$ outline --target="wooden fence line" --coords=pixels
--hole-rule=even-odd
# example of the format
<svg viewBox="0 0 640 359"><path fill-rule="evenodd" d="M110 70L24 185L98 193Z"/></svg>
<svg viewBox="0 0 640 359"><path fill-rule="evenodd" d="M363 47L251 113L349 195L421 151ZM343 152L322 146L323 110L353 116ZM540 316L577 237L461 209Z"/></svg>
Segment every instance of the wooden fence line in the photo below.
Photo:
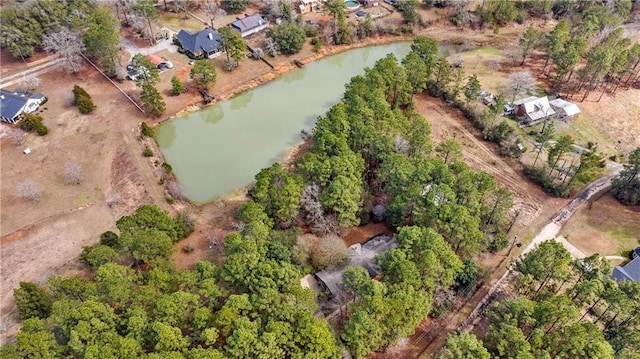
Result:
<svg viewBox="0 0 640 359"><path fill-rule="evenodd" d="M132 98L109 77L102 71L91 61L83 54L79 54L90 64L101 74L112 84L133 104L136 108L140 110L141 113L145 114L145 111L137 104L133 98Z"/></svg>

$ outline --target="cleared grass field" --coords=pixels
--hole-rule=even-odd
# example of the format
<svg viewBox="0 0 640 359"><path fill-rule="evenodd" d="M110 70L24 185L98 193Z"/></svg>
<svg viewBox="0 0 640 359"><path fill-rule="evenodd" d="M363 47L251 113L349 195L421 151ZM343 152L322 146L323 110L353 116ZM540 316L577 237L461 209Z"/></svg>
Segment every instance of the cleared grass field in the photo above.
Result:
<svg viewBox="0 0 640 359"><path fill-rule="evenodd" d="M599 253L603 255L626 256L626 252L640 245L640 211L635 211L621 204L609 194L596 201L590 208L587 204L577 212L567 223L563 228L561 232L570 242L586 254Z"/></svg>

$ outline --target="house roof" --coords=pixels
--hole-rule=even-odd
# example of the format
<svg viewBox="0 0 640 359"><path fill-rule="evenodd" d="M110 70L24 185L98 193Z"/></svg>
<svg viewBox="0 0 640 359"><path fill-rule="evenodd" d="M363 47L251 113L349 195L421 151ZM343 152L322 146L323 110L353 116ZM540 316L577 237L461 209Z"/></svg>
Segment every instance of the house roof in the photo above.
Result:
<svg viewBox="0 0 640 359"><path fill-rule="evenodd" d="M640 281L640 256L627 263L624 267L616 266L613 271L612 276L614 279L619 281L622 280L636 281Z"/></svg>
<svg viewBox="0 0 640 359"><path fill-rule="evenodd" d="M39 93L33 94L18 88L12 92L0 89L0 117L7 119L13 120L22 113L24 107L30 99L43 100L45 96Z"/></svg>
<svg viewBox="0 0 640 359"><path fill-rule="evenodd" d="M513 106L518 106L523 104L526 103L538 100L538 97L534 96L529 96L529 97L515 101L513 102Z"/></svg>
<svg viewBox="0 0 640 359"><path fill-rule="evenodd" d="M524 102L520 104L524 107L526 113L532 122L533 121L545 118L556 113L553 109L552 109L546 96L537 98Z"/></svg>
<svg viewBox="0 0 640 359"><path fill-rule="evenodd" d="M383 233L375 236L363 244L355 244L349 247L350 261L346 264L338 268L326 269L316 273L316 277L323 282L332 295L338 295L342 290L341 286L342 282L342 273L349 267L354 267L361 266L368 270L370 276L374 277L381 272L381 270L376 260L376 256L389 250L397 247L397 242L391 235Z"/></svg>
<svg viewBox="0 0 640 359"><path fill-rule="evenodd" d="M301 2L305 5L312 3L316 3L318 1L316 0L301 0Z"/></svg>
<svg viewBox="0 0 640 359"><path fill-rule="evenodd" d="M183 29L176 35L177 40L178 40L183 48L195 54L202 50L207 53L211 52L222 47L222 41L218 32L215 29L207 28L195 34Z"/></svg>
<svg viewBox="0 0 640 359"><path fill-rule="evenodd" d="M572 116L580 113L581 112L577 105L573 103L571 103L562 99L556 99L549 102L549 103L554 109L559 110L561 109L565 114L567 116Z"/></svg>
<svg viewBox="0 0 640 359"><path fill-rule="evenodd" d="M145 56L156 66L158 65L165 62L165 60L158 56L154 54L149 54Z"/></svg>
<svg viewBox="0 0 640 359"><path fill-rule="evenodd" d="M261 26L267 23L267 20L259 14L255 14L251 15L248 15L241 19L237 19L237 20L231 23L232 27L236 28L242 33L246 32Z"/></svg>

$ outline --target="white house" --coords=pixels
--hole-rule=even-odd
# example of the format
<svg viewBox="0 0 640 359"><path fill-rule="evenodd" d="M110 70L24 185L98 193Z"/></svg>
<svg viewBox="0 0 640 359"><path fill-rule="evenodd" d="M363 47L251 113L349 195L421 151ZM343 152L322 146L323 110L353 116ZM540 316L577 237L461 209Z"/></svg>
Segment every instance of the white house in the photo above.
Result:
<svg viewBox="0 0 640 359"><path fill-rule="evenodd" d="M577 105L569 102L562 99L556 99L549 102L550 106L553 108L560 118L566 118L571 119L581 112Z"/></svg>
<svg viewBox="0 0 640 359"><path fill-rule="evenodd" d="M32 94L19 88L12 92L4 90L0 90L0 119L5 122L14 123L19 121L19 116L24 113L31 113L37 110L40 105L47 100L45 96L39 93Z"/></svg>
<svg viewBox="0 0 640 359"><path fill-rule="evenodd" d="M530 125L534 125L547 119L556 114L555 111L551 107L547 97L538 97L532 96L514 102L513 105L517 117L523 124Z"/></svg>

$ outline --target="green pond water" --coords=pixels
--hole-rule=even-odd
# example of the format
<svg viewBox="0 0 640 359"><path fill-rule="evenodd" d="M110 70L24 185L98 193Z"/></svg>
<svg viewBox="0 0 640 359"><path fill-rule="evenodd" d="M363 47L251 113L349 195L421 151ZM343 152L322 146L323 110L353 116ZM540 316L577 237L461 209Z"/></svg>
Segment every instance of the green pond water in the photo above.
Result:
<svg viewBox="0 0 640 359"><path fill-rule="evenodd" d="M373 66L377 60L392 52L399 60L409 52L410 43L397 43L356 49L322 59L290 72L264 85L241 94L227 101L222 101L213 106L164 123L157 130L157 140L160 148L190 200L197 202L207 202L246 187L260 170L283 158L286 152L301 141L301 130L311 131L317 119L342 98L344 86L353 76L364 73L364 68ZM251 60L246 60L237 71L242 71L242 67L253 66Z"/></svg>

